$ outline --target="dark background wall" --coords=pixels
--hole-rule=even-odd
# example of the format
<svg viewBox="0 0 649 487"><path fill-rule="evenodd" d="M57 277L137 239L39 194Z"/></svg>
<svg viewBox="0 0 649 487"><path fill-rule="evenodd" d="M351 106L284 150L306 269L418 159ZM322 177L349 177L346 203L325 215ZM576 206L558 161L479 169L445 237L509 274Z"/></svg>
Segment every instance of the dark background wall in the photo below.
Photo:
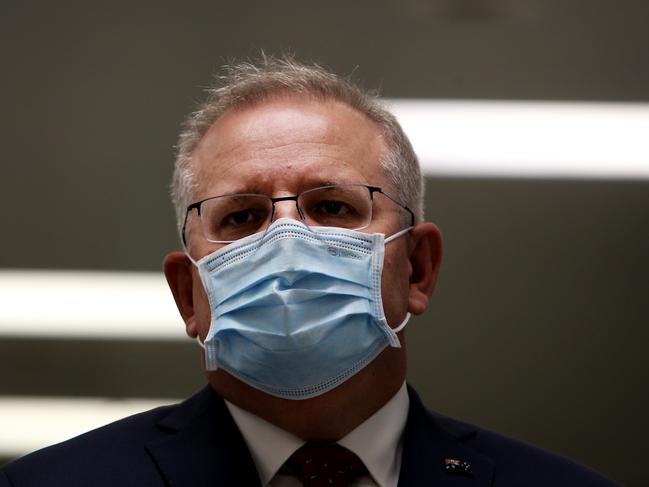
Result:
<svg viewBox="0 0 649 487"><path fill-rule="evenodd" d="M321 61L339 73L351 73L368 87L380 87L386 97L618 101L649 102L649 3L641 1L409 0L398 2L176 2L26 2L5 4L0 21L0 53L2 57L0 132L2 147L0 268L159 270L162 256L177 245L167 187L173 163L173 146L181 118L191 109L214 70L227 59L267 51L293 50L301 59ZM432 408L569 455L630 486L648 485L649 477L642 467L649 428L649 358L646 353L649 318L649 181L538 180L429 177L427 214L445 233L446 253L439 288L428 313L409 324L410 378ZM154 397L185 396L203 383L193 342L45 340L0 337L0 394Z"/></svg>

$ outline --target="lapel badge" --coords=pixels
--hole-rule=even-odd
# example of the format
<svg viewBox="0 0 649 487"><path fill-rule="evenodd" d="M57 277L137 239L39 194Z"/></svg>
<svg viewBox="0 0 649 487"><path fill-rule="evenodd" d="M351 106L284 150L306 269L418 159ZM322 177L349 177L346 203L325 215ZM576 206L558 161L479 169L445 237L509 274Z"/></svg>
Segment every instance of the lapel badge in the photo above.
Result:
<svg viewBox="0 0 649 487"><path fill-rule="evenodd" d="M472 468L470 463L457 459L449 458L445 458L444 463L444 469L446 473L460 475L469 477L473 477L473 473Z"/></svg>

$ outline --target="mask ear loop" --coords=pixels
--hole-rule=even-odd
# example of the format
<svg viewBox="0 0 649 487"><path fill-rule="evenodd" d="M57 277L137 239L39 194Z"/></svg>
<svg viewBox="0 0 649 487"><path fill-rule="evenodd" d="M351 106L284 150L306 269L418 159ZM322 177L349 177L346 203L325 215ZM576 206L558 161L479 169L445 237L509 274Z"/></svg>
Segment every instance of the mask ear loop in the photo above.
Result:
<svg viewBox="0 0 649 487"><path fill-rule="evenodd" d="M410 226L406 228L398 232L397 232L384 240L384 244L386 244L393 240L394 240L404 235L409 232L413 227L414 226Z"/></svg>
<svg viewBox="0 0 649 487"><path fill-rule="evenodd" d="M190 254L187 248L185 248L185 254L194 266L197 268L199 267L197 262Z"/></svg>
<svg viewBox="0 0 649 487"><path fill-rule="evenodd" d="M410 226L392 235L384 240L384 244L386 244L393 240L394 240L404 235L410 231L414 226ZM396 327L392 329L395 334L399 332L404 329L411 317L411 313L407 312L405 317L403 321Z"/></svg>
<svg viewBox="0 0 649 487"><path fill-rule="evenodd" d="M201 341L200 337L197 333L196 340L196 341L200 347L204 350L206 358L207 360L207 354L209 353L206 348L205 344ZM215 368L209 369L211 371L216 371L220 369L217 362L217 366L216 364ZM217 360L219 359L214 359Z"/></svg>
<svg viewBox="0 0 649 487"><path fill-rule="evenodd" d="M409 312L407 312L405 317L401 324L394 328L393 327L393 332L396 333L397 333L404 329L411 317L411 313Z"/></svg>
<svg viewBox="0 0 649 487"><path fill-rule="evenodd" d="M197 268L199 267L197 261L191 256L190 251L187 244L184 237L183 239L182 237L182 247L185 254L193 265Z"/></svg>

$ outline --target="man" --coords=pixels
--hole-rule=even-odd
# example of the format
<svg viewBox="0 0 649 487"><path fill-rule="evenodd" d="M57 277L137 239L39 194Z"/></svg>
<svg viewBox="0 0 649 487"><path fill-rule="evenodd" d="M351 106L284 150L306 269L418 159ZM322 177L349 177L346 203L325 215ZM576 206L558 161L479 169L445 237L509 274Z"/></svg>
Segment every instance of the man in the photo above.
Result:
<svg viewBox="0 0 649 487"><path fill-rule="evenodd" d="M171 252L164 261L164 272L189 335L203 347L209 386L180 405L162 408L128 418L18 460L1 471L0 486L63 485L243 485L328 485L605 486L611 482L565 459L427 411L413 390L405 387L406 367L405 326L410 315L426 311L441 262L441 236L434 224L422 222L422 181L416 156L397 122L374 98L319 67L303 65L291 59L264 58L257 64L234 65L181 133L172 191L184 252Z"/></svg>

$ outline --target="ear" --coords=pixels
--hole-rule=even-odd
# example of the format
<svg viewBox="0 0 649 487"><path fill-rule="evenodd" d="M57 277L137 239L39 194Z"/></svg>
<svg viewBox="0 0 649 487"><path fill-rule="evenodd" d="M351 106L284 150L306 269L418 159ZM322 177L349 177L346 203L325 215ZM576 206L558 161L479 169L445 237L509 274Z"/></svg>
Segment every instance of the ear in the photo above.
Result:
<svg viewBox="0 0 649 487"><path fill-rule="evenodd" d="M198 331L193 296L193 265L185 253L176 251L170 253L164 258L163 265L164 273L168 284L174 297L177 306L182 318L185 323L187 335L193 338L197 337Z"/></svg>
<svg viewBox="0 0 649 487"><path fill-rule="evenodd" d="M412 271L410 276L408 310L415 315L422 314L427 308L436 284L441 262L442 252L442 239L440 230L433 223L423 223L414 227L410 232L411 240L410 264Z"/></svg>

